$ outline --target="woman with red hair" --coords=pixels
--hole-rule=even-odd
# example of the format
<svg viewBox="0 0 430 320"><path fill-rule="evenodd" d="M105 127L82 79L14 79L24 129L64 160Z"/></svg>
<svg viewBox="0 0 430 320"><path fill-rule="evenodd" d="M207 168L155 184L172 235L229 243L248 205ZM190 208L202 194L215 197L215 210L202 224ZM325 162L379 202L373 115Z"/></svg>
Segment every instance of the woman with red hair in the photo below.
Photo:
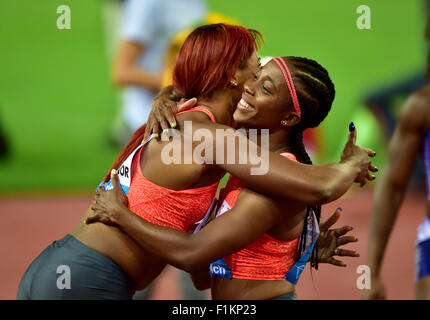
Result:
<svg viewBox="0 0 430 320"><path fill-rule="evenodd" d="M334 200L347 191L354 181L364 183L372 167L368 157L371 151L358 147L349 140L340 163L312 167L294 162L274 153L268 155L269 169L266 175L255 176L249 172L257 166L249 161L239 164L239 148L225 152L223 141L215 140L217 130L224 130L228 139L238 135L231 128L233 112L242 95L245 81L257 76L260 70L256 41L261 34L242 27L219 24L199 27L191 33L178 54L173 76L175 89L186 97L196 96L198 106L176 115L179 135L176 143L185 145L197 130L204 129L214 137L213 159L209 157L209 152L199 161L164 164L163 159L163 150L171 141L143 140L145 125L137 130L111 167L118 170L123 190L127 193L129 208L142 218L159 225L187 232L210 210L221 177L228 171L243 181L249 186L266 193L311 204L320 204ZM78 226L69 234L47 247L33 262L24 275L18 291L18 299L130 299L135 290L144 288L161 273L166 264L165 260L143 249L131 238L116 228L99 223L86 225L85 220L92 212L90 206ZM103 182L103 187L107 189L111 186L109 171ZM191 132L184 130L186 120L192 124ZM191 142L190 154L198 147ZM181 156L182 160L187 153L184 147ZM231 162L231 153L235 154L235 161ZM62 270L69 270L69 274L62 274ZM261 149L257 147L257 153L261 155ZM217 154L218 149L223 155Z"/></svg>

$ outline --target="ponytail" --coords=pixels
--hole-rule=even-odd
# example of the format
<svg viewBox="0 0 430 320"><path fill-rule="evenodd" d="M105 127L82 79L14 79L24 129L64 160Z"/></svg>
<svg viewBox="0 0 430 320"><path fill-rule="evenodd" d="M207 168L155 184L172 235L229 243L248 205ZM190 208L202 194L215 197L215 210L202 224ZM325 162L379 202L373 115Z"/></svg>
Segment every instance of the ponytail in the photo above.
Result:
<svg viewBox="0 0 430 320"><path fill-rule="evenodd" d="M112 169L118 169L119 167L127 158L133 151L135 149L142 143L142 139L143 139L146 127L146 123L138 129L135 132L129 141L121 151L114 162L106 175L103 180L103 184L104 183L110 180L110 174Z"/></svg>

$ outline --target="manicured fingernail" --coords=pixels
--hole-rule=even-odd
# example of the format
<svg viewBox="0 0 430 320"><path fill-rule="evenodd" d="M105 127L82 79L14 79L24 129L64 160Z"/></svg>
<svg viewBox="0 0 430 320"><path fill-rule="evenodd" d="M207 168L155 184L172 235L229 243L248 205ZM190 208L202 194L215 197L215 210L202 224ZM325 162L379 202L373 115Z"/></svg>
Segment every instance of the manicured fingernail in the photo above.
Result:
<svg viewBox="0 0 430 320"><path fill-rule="evenodd" d="M356 238L355 242L358 242L359 240L360 239Z"/></svg>
<svg viewBox="0 0 430 320"><path fill-rule="evenodd" d="M166 133L168 130L169 129L163 129L163 133Z"/></svg>
<svg viewBox="0 0 430 320"><path fill-rule="evenodd" d="M373 180L377 178L376 177L375 175L372 175L372 178Z"/></svg>
<svg viewBox="0 0 430 320"><path fill-rule="evenodd" d="M85 219L84 222L84 224L87 224L87 219Z"/></svg>
<svg viewBox="0 0 430 320"><path fill-rule="evenodd" d="M357 257L360 257L360 254L357 254Z"/></svg>
<svg viewBox="0 0 430 320"><path fill-rule="evenodd" d="M115 175L116 173L117 175L117 170L116 169L112 169L112 172L111 173Z"/></svg>
<svg viewBox="0 0 430 320"><path fill-rule="evenodd" d="M159 136L158 133L154 133L153 136L155 138L157 138Z"/></svg>
<svg viewBox="0 0 430 320"><path fill-rule="evenodd" d="M352 231L353 229L355 228L351 226L352 227L350 227Z"/></svg>
<svg viewBox="0 0 430 320"><path fill-rule="evenodd" d="M347 267L347 264L344 264L344 267Z"/></svg>
<svg viewBox="0 0 430 320"><path fill-rule="evenodd" d="M174 128L176 127L176 123L171 123L171 127Z"/></svg>
<svg viewBox="0 0 430 320"><path fill-rule="evenodd" d="M349 125L349 131L351 132L355 130L355 126L353 122L352 121Z"/></svg>
<svg viewBox="0 0 430 320"><path fill-rule="evenodd" d="M340 211L342 212L342 208L340 207L336 209Z"/></svg>
<svg viewBox="0 0 430 320"><path fill-rule="evenodd" d="M376 167L375 166L375 171L378 172L380 170Z"/></svg>

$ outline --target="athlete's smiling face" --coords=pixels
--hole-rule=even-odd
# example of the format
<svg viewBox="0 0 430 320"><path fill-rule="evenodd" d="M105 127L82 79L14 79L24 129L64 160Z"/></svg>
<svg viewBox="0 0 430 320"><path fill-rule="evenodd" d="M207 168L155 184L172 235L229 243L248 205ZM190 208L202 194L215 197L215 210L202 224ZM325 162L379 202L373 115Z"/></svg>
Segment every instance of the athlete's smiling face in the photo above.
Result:
<svg viewBox="0 0 430 320"><path fill-rule="evenodd" d="M247 81L244 85L244 91L235 111L233 117L237 124L243 127L254 128L265 128L274 130L281 126L281 120L295 117L299 120L299 116L294 112L290 95L286 82L280 69L274 61L269 61L262 69L259 75Z"/></svg>

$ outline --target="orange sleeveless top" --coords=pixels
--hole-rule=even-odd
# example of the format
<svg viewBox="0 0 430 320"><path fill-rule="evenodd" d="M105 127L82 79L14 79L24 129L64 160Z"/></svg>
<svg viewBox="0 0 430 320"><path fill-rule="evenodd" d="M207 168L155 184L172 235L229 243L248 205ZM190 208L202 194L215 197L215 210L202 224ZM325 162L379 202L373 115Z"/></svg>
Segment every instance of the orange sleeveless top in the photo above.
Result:
<svg viewBox="0 0 430 320"><path fill-rule="evenodd" d="M225 270L220 268L216 269L216 263L211 266L211 275L217 277L225 277L226 270L230 278L261 280L285 280L285 276L290 269L295 265L297 261L299 238L289 241L284 241L276 239L265 233L261 237L245 248L224 258L220 264ZM245 184L235 177L231 176L224 190L222 191L221 196L231 209L235 204L238 196ZM282 155L297 161L293 154L283 153ZM223 272L215 272L221 270Z"/></svg>
<svg viewBox="0 0 430 320"><path fill-rule="evenodd" d="M173 190L162 187L153 183L144 177L141 170L140 163L141 156L144 154L144 147L137 152L132 161L131 170L131 181L127 196L129 204L129 209L141 217L150 222L159 225L168 227L187 232L193 227L195 223L202 219L208 210L215 196L218 186L218 181L212 185L194 189L178 190ZM215 122L213 115L206 109L197 107L180 112L181 113L195 111L201 111L205 113Z"/></svg>

